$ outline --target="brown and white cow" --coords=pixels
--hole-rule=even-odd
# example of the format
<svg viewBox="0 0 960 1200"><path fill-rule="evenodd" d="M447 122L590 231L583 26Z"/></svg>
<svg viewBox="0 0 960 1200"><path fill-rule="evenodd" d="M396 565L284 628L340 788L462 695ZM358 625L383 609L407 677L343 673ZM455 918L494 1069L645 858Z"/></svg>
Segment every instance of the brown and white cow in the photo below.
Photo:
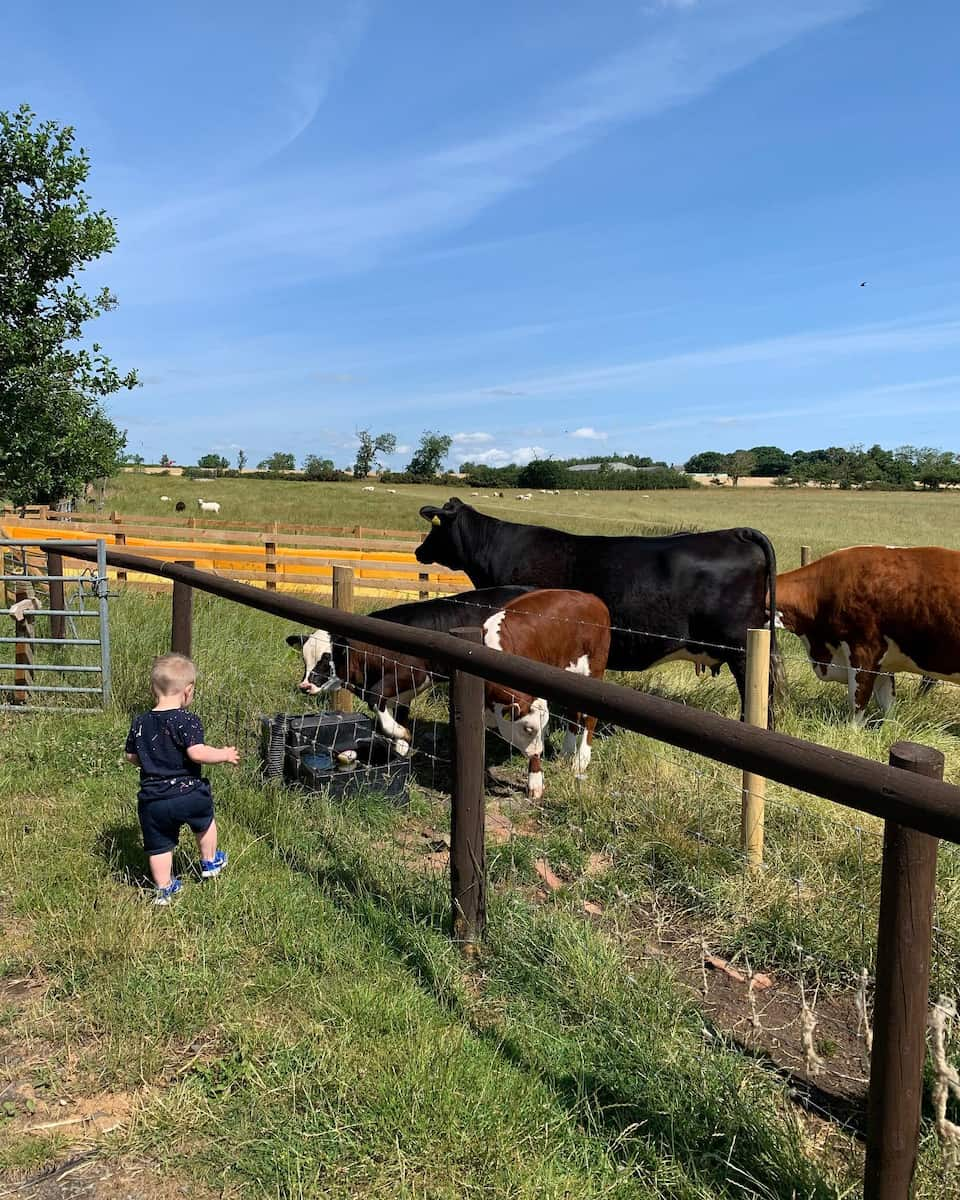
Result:
<svg viewBox="0 0 960 1200"><path fill-rule="evenodd" d="M859 546L838 550L806 566L776 577L776 601L778 624L802 638L816 674L823 680L840 680L847 683L853 719L861 724L872 695L886 715L894 700L893 672L903 671L960 683L960 552L938 547Z"/></svg>
<svg viewBox="0 0 960 1200"><path fill-rule="evenodd" d="M485 646L592 677L603 677L610 646L610 616L605 604L594 596L576 591L511 589L515 595L492 612L477 605L484 619L470 618L469 596L489 595L493 588L452 598L460 613L456 625L481 624ZM307 667L305 680L311 691L326 691L341 685L358 694L375 709L380 730L393 740L397 753L409 753L411 734L406 725L407 707L416 694L433 683L427 660L384 650L352 639L333 641L327 631L317 630L307 639L288 638L288 643L301 645ZM535 799L543 795L542 757L549 710L546 700L488 681L485 686L485 723L528 758L527 794ZM563 748L579 778L590 762L595 718L577 712L564 717L579 729L579 735L568 728ZM411 624L428 627L438 618L437 607L449 603L444 599L406 605ZM449 607L438 614L443 618Z"/></svg>

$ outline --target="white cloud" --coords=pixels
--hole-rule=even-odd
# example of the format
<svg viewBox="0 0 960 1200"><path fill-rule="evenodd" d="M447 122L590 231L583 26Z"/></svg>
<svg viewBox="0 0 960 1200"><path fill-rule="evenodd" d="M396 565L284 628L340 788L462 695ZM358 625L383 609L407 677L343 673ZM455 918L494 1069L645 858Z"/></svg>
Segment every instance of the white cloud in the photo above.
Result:
<svg viewBox="0 0 960 1200"><path fill-rule="evenodd" d="M459 432L453 435L453 443L457 445L466 446L477 445L493 441L493 436L485 432Z"/></svg>
<svg viewBox="0 0 960 1200"><path fill-rule="evenodd" d="M573 431L570 436L590 440L606 440L609 435L605 432L599 431L591 427L582 427Z"/></svg>
<svg viewBox="0 0 960 1200"><path fill-rule="evenodd" d="M524 446L510 451L494 448L472 457L471 461L489 466L496 467L512 464L525 465L533 459L543 457L548 453L545 448L538 446Z"/></svg>
<svg viewBox="0 0 960 1200"><path fill-rule="evenodd" d="M407 454L411 451L413 447L407 444L403 444L396 446L394 454L399 455Z"/></svg>

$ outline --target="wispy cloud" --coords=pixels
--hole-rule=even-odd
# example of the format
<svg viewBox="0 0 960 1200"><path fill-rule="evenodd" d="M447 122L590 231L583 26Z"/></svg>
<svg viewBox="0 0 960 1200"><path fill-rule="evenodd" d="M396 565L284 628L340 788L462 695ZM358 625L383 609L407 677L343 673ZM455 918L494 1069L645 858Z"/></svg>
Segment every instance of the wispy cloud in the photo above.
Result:
<svg viewBox="0 0 960 1200"><path fill-rule="evenodd" d="M960 345L960 319L952 317L945 319L878 323L831 331L813 331L692 350L665 356L657 356L615 364L600 364L577 370L526 377L499 386L520 388L530 395L567 394L593 390L661 384L680 373L751 364L778 364L782 366L808 366L848 357L928 352ZM475 399L491 393L491 388L487 387L470 393Z"/></svg>
<svg viewBox="0 0 960 1200"><path fill-rule="evenodd" d="M265 173L232 186L191 192L145 222L138 212L121 216L121 246L111 265L112 277L126 299L181 296L186 285L192 293L302 281L333 272L368 268L388 253L428 235L460 228L510 193L526 187L555 164L624 123L648 118L708 93L736 71L813 30L852 15L862 8L862 0L818 0L800 5L787 0L752 0L701 7L655 23L647 38L568 82L545 88L511 124L443 146L392 159L378 150L319 169L312 165ZM332 67L320 67L310 84L295 83L282 139L297 138L312 118ZM135 235L149 225L148 241ZM336 59L334 48L323 61ZM348 28L363 24L358 16Z"/></svg>
<svg viewBox="0 0 960 1200"><path fill-rule="evenodd" d="M455 445L465 446L478 445L493 441L493 435L486 432L458 432L453 435L452 440Z"/></svg>

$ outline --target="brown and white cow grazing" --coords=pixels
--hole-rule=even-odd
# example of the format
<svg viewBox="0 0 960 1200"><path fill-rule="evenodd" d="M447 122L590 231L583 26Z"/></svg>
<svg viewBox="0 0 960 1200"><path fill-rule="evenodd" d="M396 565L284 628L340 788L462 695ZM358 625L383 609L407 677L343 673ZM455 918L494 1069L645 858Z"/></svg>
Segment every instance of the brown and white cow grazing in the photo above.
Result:
<svg viewBox="0 0 960 1200"><path fill-rule="evenodd" d="M610 616L605 604L594 596L573 590L502 589L510 597L492 611L487 605L493 588L452 597L395 607L395 614L404 609L410 625L427 628L447 619L453 605L459 617L448 626L481 624L485 646L592 677L603 677L610 645ZM381 650L374 645L349 639L333 641L327 631L317 630L308 638L288 638L290 644L301 645L308 671L301 687L318 693L341 685L355 692L375 709L380 730L394 741L396 752L409 753L411 736L406 724L407 707L416 694L434 682L426 659ZM485 723L528 758L527 795L538 799L543 793L542 755L549 710L545 700L489 681L485 686ZM572 757L575 774L583 775L590 760L595 718L578 713L565 716L580 729L579 736L568 729L562 752ZM470 597L478 598L475 615L471 616Z"/></svg>
<svg viewBox="0 0 960 1200"><path fill-rule="evenodd" d="M838 550L802 568L776 576L777 622L803 640L815 671L821 679L846 681L854 720L862 724L872 694L886 714L894 700L893 673L901 671L960 682L960 552L938 547L859 546Z"/></svg>
<svg viewBox="0 0 960 1200"><path fill-rule="evenodd" d="M587 676L603 678L610 649L610 615L605 603L589 593L560 589L538 589L509 603L501 612L490 616L483 624L484 643L489 647ZM549 712L546 701L488 681L485 687L488 725L528 757L527 796L538 799L543 793L542 757ZM582 777L590 762L596 718L582 712L565 715L568 722L562 753L571 758L575 776ZM542 723L537 727L535 716L542 713Z"/></svg>

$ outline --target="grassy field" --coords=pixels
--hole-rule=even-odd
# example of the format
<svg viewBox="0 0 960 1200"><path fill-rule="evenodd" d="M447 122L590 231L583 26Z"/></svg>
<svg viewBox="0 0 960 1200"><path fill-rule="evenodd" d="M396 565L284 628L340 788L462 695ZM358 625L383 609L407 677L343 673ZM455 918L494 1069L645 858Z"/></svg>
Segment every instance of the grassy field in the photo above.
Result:
<svg viewBox="0 0 960 1200"><path fill-rule="evenodd" d="M513 835L490 843L490 940L479 961L465 963L446 941L444 695L419 700L412 804L399 810L373 796L341 805L262 785L255 766L258 714L307 708L291 691L298 663L281 641L292 625L203 596L197 599L195 652L202 674L196 705L213 740L237 741L246 753L240 770L214 769L221 824L232 861L227 875L208 885L195 880L170 911L144 905L132 775L119 754L130 713L146 706L145 668L169 637L169 596L126 592L112 602L115 672L114 707L103 715L2 717L0 917L6 936L0 952L0 1189L61 1163L115 1196L124 1171L158 1194L297 1197L823 1197L855 1194L861 1144L849 1126L805 1114L790 1101L787 1083L803 1092L796 1000L801 980L817 1014L823 1088L854 1096L845 1118L857 1124L856 1082L866 1061L846 1018L860 969L872 970L880 843L879 823L775 786L768 791L766 873L756 884L745 880L738 857L739 781L734 772L633 735L606 731L585 782L548 761L546 800L533 806L520 797L521 764L491 745L498 774L487 798ZM818 552L859 541L950 544L956 496L722 492L539 497L529 504L477 502L484 510L592 531L754 524L772 535L784 567L804 542ZM399 496L359 493L359 486L217 480L178 488L178 481L127 475L107 505L129 512L161 512L160 493L220 499L224 517L417 528L417 506L446 497L436 489L401 488ZM911 682L902 687L892 721L855 731L844 719L845 689L816 683L806 664L789 657L790 694L781 729L878 759L901 737L943 748L950 778L960 783L960 692L944 686L922 700ZM941 849L934 989L956 992L960 985L960 856L947 845ZM675 666L624 680L665 696L732 715L737 704L730 677L697 679L688 667ZM746 1055L747 994L720 975L699 992L703 946L739 966L769 973L776 983L759 1004L765 1039ZM960 1195L926 1125L917 1196ZM546 887L538 863L547 862L562 886Z"/></svg>
<svg viewBox="0 0 960 1200"><path fill-rule="evenodd" d="M942 545L960 550L960 492L928 493L846 492L816 489L697 489L686 491L563 493L555 497L535 493L532 501L521 505L509 491L501 501L486 491L471 499L471 489L398 485L394 496L379 485L374 493L363 492L361 483L338 484L238 479L188 481L179 478L126 474L119 477L107 498L106 508L146 515L171 514L172 504L159 501L164 493L189 504L187 515L199 515L195 502L198 497L221 502L220 519L341 524L426 531L417 509L424 504L441 504L453 493L485 512L510 520L550 524L577 532L642 533L680 529L713 529L752 524L772 539L781 571L799 565L799 545L811 545L815 558L842 546L861 544Z"/></svg>

